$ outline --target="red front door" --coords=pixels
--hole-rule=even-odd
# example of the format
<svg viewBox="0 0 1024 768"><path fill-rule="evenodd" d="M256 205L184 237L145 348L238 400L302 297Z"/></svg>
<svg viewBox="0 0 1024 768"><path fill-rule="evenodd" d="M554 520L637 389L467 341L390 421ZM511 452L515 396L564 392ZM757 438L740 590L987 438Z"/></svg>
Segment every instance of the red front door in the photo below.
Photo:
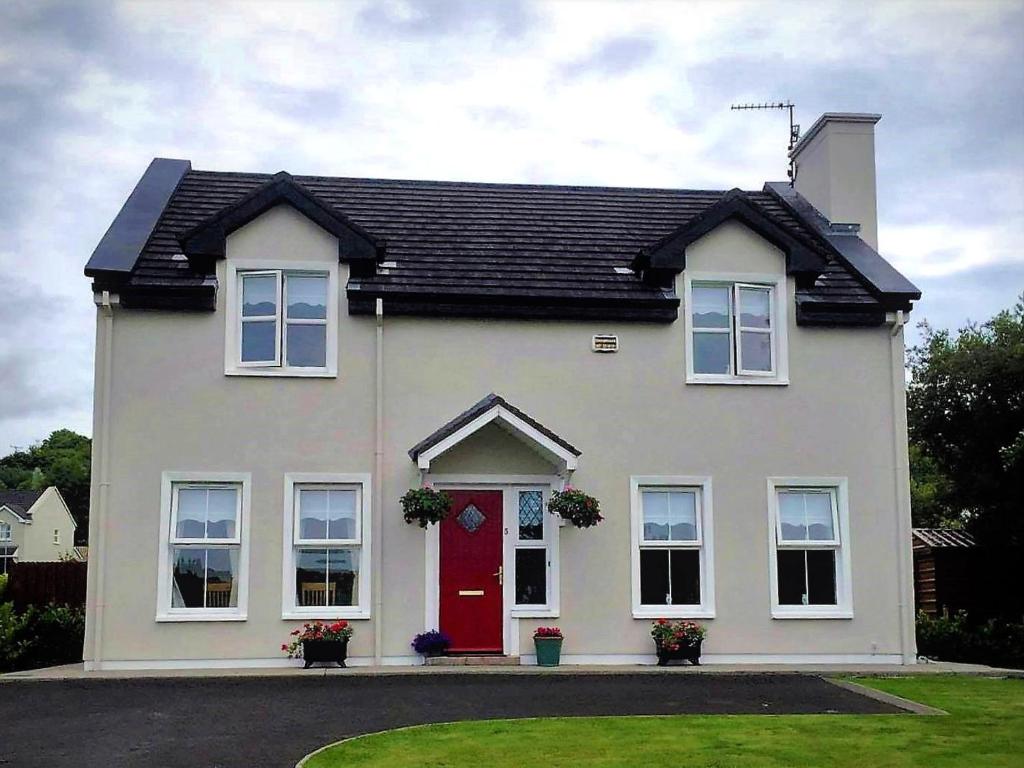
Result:
<svg viewBox="0 0 1024 768"><path fill-rule="evenodd" d="M450 650L456 652L503 652L502 613L502 589L500 571L502 560L502 491L448 491L453 500L450 516L440 523L440 627L452 640Z"/></svg>

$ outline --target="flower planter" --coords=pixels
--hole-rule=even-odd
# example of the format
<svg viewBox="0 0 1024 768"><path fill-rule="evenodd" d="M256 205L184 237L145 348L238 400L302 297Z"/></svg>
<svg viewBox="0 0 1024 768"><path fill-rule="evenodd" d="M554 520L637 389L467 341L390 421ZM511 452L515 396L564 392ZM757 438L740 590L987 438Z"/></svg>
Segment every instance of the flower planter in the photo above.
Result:
<svg viewBox="0 0 1024 768"><path fill-rule="evenodd" d="M658 662L658 666L667 666L671 660L687 660L694 665L700 665L700 661L702 640L698 640L689 644L683 643L678 644L676 648L669 648L664 646L660 643L656 643Z"/></svg>
<svg viewBox="0 0 1024 768"><path fill-rule="evenodd" d="M538 666L549 667L558 666L560 662L560 655L563 639L560 637L534 637L536 652Z"/></svg>
<svg viewBox="0 0 1024 768"><path fill-rule="evenodd" d="M313 663L335 663L339 666L345 668L346 666L348 640L302 640L304 664L304 669L310 668Z"/></svg>

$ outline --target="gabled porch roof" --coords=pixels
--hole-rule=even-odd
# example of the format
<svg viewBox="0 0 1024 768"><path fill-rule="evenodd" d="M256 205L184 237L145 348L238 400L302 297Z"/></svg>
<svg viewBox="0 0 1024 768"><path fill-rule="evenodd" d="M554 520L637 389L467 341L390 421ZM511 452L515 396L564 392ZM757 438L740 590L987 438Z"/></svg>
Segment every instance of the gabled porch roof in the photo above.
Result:
<svg viewBox="0 0 1024 768"><path fill-rule="evenodd" d="M452 448L488 424L494 422L566 470L571 471L576 469L580 451L567 441L496 394L492 393L444 425L410 449L409 454L422 470L429 470L431 461Z"/></svg>

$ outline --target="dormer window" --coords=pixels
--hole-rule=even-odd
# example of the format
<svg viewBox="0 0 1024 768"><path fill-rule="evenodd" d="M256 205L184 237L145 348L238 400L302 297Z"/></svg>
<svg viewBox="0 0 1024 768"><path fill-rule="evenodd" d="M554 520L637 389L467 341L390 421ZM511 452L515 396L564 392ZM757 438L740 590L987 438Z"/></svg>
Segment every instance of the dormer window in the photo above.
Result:
<svg viewBox="0 0 1024 768"><path fill-rule="evenodd" d="M687 357L687 381L693 383L787 383L784 296L785 279L773 277L730 279L700 275L686 277Z"/></svg>
<svg viewBox="0 0 1024 768"><path fill-rule="evenodd" d="M226 350L226 373L238 375L336 376L336 342L337 267L321 264L282 269L250 268L246 264L229 264L229 325Z"/></svg>

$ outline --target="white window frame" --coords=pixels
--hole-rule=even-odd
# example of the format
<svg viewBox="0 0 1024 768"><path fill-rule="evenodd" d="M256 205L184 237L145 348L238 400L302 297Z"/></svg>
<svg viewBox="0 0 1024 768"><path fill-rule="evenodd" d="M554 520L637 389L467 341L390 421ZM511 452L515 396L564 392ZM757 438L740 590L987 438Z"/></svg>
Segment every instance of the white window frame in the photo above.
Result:
<svg viewBox="0 0 1024 768"><path fill-rule="evenodd" d="M508 528L512 551L509 560L511 566L508 570L511 584L510 613L514 618L545 617L557 616L558 610L557 602L558 586L557 580L558 570L557 554L558 520L547 509L551 493L551 486L539 484L534 486L518 485L510 488L511 497L509 501L511 522ZM539 549L545 551L545 602L533 604L516 604L516 556L519 549ZM519 500L520 492L537 491L541 493L542 515L542 539L521 540L519 534Z"/></svg>
<svg viewBox="0 0 1024 768"><path fill-rule="evenodd" d="M337 262L311 261L227 260L226 269L225 375L240 376L269 376L329 378L338 377L338 322L340 302L339 279L339 266ZM241 362L241 329L243 322L262 322L258 320L243 320L241 313L242 292L241 283L244 275L275 275L277 280L277 294L275 356L273 361ZM286 274L327 274L327 321L312 319L286 319L287 283ZM324 367L299 367L287 366L287 326L301 324L326 325L326 354Z"/></svg>
<svg viewBox="0 0 1024 768"><path fill-rule="evenodd" d="M789 381L788 356L788 281L786 275L770 274L688 272L684 272L684 311L686 382L693 384L761 385L787 385ZM741 332L762 332L766 329L742 328L739 311L740 291L745 288L769 289L770 333L772 340L772 371L747 371L742 369ZM695 329L692 317L694 283L700 285L707 284L730 288L730 320L728 329ZM693 338L695 332L728 333L730 340L730 374L698 373L694 371L694 347Z"/></svg>
<svg viewBox="0 0 1024 768"><path fill-rule="evenodd" d="M157 584L157 608L155 620L159 622L224 621L247 621L248 588L251 482L251 474L246 472L208 472L164 471L161 480L161 505ZM239 487L239 518L234 539L216 539L217 545L237 545L239 549L237 578L238 584L237 606L233 608L186 608L172 607L173 579L171 573L170 549L172 545L206 544L207 539L177 538L171 534L176 525L176 489L190 486L205 487L230 484Z"/></svg>
<svg viewBox="0 0 1024 768"><path fill-rule="evenodd" d="M0 541L9 542L13 540L13 530L11 524L5 521L0 521Z"/></svg>
<svg viewBox="0 0 1024 768"><path fill-rule="evenodd" d="M844 477L769 477L767 481L768 505L769 579L771 614L774 619L850 619L854 618L852 591L852 555L849 529L848 480ZM777 551L781 550L827 550L836 552L836 605L779 605L778 594ZM781 520L778 507L778 491L789 489L831 492L833 499L833 521L835 538L829 541L783 542L781 534Z"/></svg>
<svg viewBox="0 0 1024 768"><path fill-rule="evenodd" d="M61 542L60 535L60 529L54 529L53 534L53 543L55 546L59 546Z"/></svg>
<svg viewBox="0 0 1024 768"><path fill-rule="evenodd" d="M282 619L371 619L372 549L372 476L367 473L285 473L284 492L282 579ZM330 548L356 548L360 550L359 571L358 604L354 606L297 606L295 598L295 551L299 546ZM357 487L360 499L356 525L358 539L351 540L305 540L297 537L297 490L321 485L324 489Z"/></svg>
<svg viewBox="0 0 1024 768"><path fill-rule="evenodd" d="M708 476L644 476L630 476L631 548L631 579L632 617L638 619L670 618L707 619L715 618L714 540L712 478ZM668 549L675 548L698 549L700 555L701 603L696 605L645 605L641 603L640 578L640 546L651 546L643 541L643 527L642 491L647 489L670 490L697 490L697 542L661 542L656 548Z"/></svg>

